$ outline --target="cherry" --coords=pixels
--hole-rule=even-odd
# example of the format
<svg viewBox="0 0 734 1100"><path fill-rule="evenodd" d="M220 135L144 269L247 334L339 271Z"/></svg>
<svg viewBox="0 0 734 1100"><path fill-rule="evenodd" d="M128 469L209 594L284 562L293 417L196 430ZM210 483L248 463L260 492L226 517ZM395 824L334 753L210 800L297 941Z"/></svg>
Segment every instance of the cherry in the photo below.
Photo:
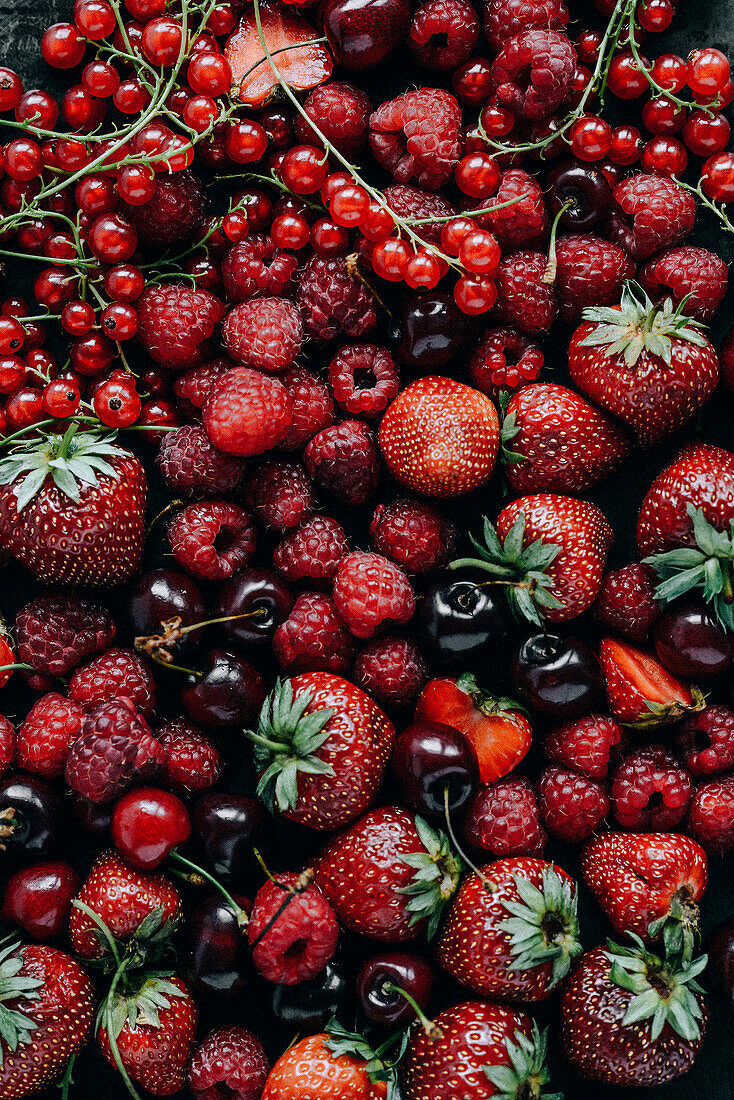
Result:
<svg viewBox="0 0 734 1100"><path fill-rule="evenodd" d="M421 644L427 653L444 662L456 662L485 647L497 647L507 639L510 623L506 602L499 588L480 584L470 579L453 579L434 583L425 593L418 606L418 618L421 634Z"/></svg>
<svg viewBox="0 0 734 1100"><path fill-rule="evenodd" d="M709 938L708 945L708 963L706 974L710 988L720 997L726 1000L730 1006L734 1008L734 917L729 917L723 921L714 929Z"/></svg>
<svg viewBox="0 0 734 1100"><path fill-rule="evenodd" d="M406 39L411 19L410 8L407 0L325 0L321 12L321 20L332 51L338 64L351 71L371 68L385 59Z"/></svg>
<svg viewBox="0 0 734 1100"><path fill-rule="evenodd" d="M206 607L200 590L195 582L188 574L169 568L159 568L144 575L135 583L128 597L128 612L134 634L139 637L146 638L164 633L163 624L173 619L180 619L180 625L185 627L204 621L206 617ZM203 631L192 631L183 635L167 647L171 653L178 655L195 646L202 639Z"/></svg>
<svg viewBox="0 0 734 1100"><path fill-rule="evenodd" d="M257 717L265 698L265 687L261 675L251 663L239 655L225 649L211 649L206 657L202 672L192 675L180 694L187 714L194 723L212 729L224 729L236 726L245 726Z"/></svg>
<svg viewBox="0 0 734 1100"><path fill-rule="evenodd" d="M392 760L393 768L406 804L420 813L443 814L445 810L445 799L448 792L448 809L454 811L462 807L475 791L478 781L478 767L475 754L466 738L455 729L443 724L420 719L403 730L395 742Z"/></svg>
<svg viewBox="0 0 734 1100"><path fill-rule="evenodd" d="M104 836L109 832L111 821L112 805L95 803L83 797L79 797L74 801L73 810L76 819L84 830L95 835Z"/></svg>
<svg viewBox="0 0 734 1100"><path fill-rule="evenodd" d="M440 289L419 294L406 295L404 302L400 344L396 353L404 364L422 373L435 371L445 367L456 358L469 341L473 332L473 325L448 294Z"/></svg>
<svg viewBox="0 0 734 1100"><path fill-rule="evenodd" d="M191 833L191 824L187 810L182 801L174 794L168 791L150 787L136 789L123 794L114 807L111 820L111 831L113 842L125 861L137 869L147 871L155 870L178 846L186 843Z"/></svg>
<svg viewBox="0 0 734 1100"><path fill-rule="evenodd" d="M402 951L392 951L375 956L363 964L357 978L357 996L359 1004L366 1017L373 1023L392 1028L403 1027L416 1018L415 1009L399 990L404 990L416 1003L422 1012L427 1012L433 991L434 977L430 964L422 956Z"/></svg>
<svg viewBox="0 0 734 1100"><path fill-rule="evenodd" d="M56 845L58 834L58 796L50 785L35 776L17 774L3 777L0 781L0 842L5 847L21 848L29 856L39 858L48 856Z"/></svg>
<svg viewBox="0 0 734 1100"><path fill-rule="evenodd" d="M221 629L227 638L237 643L250 645L267 643L279 625L286 620L293 606L294 598L287 586L274 571L258 567L250 567L231 578L220 587L213 617L243 616L221 624Z"/></svg>
<svg viewBox="0 0 734 1100"><path fill-rule="evenodd" d="M5 921L10 921L18 925L33 939L41 942L59 937L66 929L72 900L80 886L79 876L69 864L59 861L44 861L18 870L8 881L4 890L0 917Z"/></svg>
<svg viewBox="0 0 734 1100"><path fill-rule="evenodd" d="M556 215L566 203L572 203L560 216L560 224L579 230L587 229L598 222L605 216L611 202L612 192L601 168L572 161L568 161L555 166L549 171L548 180L551 189L549 199L552 212Z"/></svg>
<svg viewBox="0 0 734 1100"><path fill-rule="evenodd" d="M343 1006L349 992L349 984L338 962L332 959L317 977L294 986L274 985L270 995L270 1008L276 1018L291 1029L297 1029L300 1033L311 1034L321 1031L331 1018L338 1015Z"/></svg>
<svg viewBox="0 0 734 1100"><path fill-rule="evenodd" d="M251 977L251 968L247 942L238 923L236 914L219 893L201 901L191 912L186 921L183 938L182 968L185 979L201 993L211 993L221 996L234 996L242 993ZM234 900L246 909L246 899L235 893Z"/></svg>
<svg viewBox="0 0 734 1100"><path fill-rule="evenodd" d="M673 605L664 611L655 626L654 641L658 657L667 670L676 676L691 679L714 676L726 671L734 660L734 641L719 624L715 617L704 604L693 602Z"/></svg>
<svg viewBox="0 0 734 1100"><path fill-rule="evenodd" d="M522 641L513 655L511 663L511 676L515 690L522 700L539 713L561 719L571 718L591 713L603 697L603 679L597 657L586 644L576 639L538 632Z"/></svg>
<svg viewBox="0 0 734 1100"><path fill-rule="evenodd" d="M211 793L204 796L196 803L193 819L193 832L200 860L217 878L227 882L240 881L247 875L251 864L253 836L264 820L263 806L258 800L242 795L218 793Z"/></svg>

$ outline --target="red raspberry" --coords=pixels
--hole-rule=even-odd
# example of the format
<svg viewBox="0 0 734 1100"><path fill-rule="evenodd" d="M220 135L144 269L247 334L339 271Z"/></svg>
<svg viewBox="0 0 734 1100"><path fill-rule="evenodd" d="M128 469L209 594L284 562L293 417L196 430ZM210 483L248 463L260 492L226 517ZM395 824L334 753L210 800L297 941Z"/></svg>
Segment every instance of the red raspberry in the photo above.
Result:
<svg viewBox="0 0 734 1100"><path fill-rule="evenodd" d="M335 673L343 673L349 668L354 654L354 643L347 629L339 617L333 601L322 593L304 592L297 599L287 619L278 626L272 641L273 652L281 668L289 674L298 672L327 671Z"/></svg>
<svg viewBox="0 0 734 1100"><path fill-rule="evenodd" d="M163 761L163 751L143 717L137 713L134 703L128 698L117 698L98 704L84 719L80 733L71 746L65 768L65 777L67 784L85 798L94 803L108 802L117 797L135 782L151 779L159 770Z"/></svg>
<svg viewBox="0 0 734 1100"><path fill-rule="evenodd" d="M196 576L212 580L225 580L248 564L256 546L256 530L248 513L235 504L223 501L192 503L175 517L168 529L168 537L174 557L179 564Z"/></svg>
<svg viewBox="0 0 734 1100"><path fill-rule="evenodd" d="M163 749L162 769L167 781L173 786L186 791L199 793L208 789L218 782L221 775L221 763L219 750L211 740L184 719L178 719L167 723L157 731L157 737Z"/></svg>
<svg viewBox="0 0 734 1100"><path fill-rule="evenodd" d="M559 302L561 315L564 320L574 322L580 319L583 309L588 306L618 304L623 282L634 277L635 265L621 248L601 238L588 234L572 234L558 240L556 248L557 268L554 285Z"/></svg>
<svg viewBox="0 0 734 1100"><path fill-rule="evenodd" d="M316 505L312 482L301 464L283 459L274 459L263 463L254 471L246 486L246 500L248 505L267 527L283 532L296 526L311 515Z"/></svg>
<svg viewBox="0 0 734 1100"><path fill-rule="evenodd" d="M400 388L399 373L390 353L385 349L369 343L343 346L330 362L328 370L329 383L335 400L340 409L353 416L373 419L379 416L397 395Z"/></svg>
<svg viewBox="0 0 734 1100"><path fill-rule="evenodd" d="M292 985L308 980L320 972L334 955L339 935L339 926L333 910L316 885L296 873L288 873L264 884L256 894L247 930L248 939L252 950L252 960L258 970L269 982ZM280 912L283 902L290 896L289 904Z"/></svg>
<svg viewBox="0 0 734 1100"><path fill-rule="evenodd" d="M273 562L285 579L292 582L304 580L314 584L334 579L339 561L349 552L349 543L343 527L335 520L325 516L315 515L287 533L273 551Z"/></svg>
<svg viewBox="0 0 734 1100"><path fill-rule="evenodd" d="M205 290L165 283L146 287L137 303L140 320L138 337L153 359L167 369L178 371L198 365L206 359L210 341L225 312L225 306L217 297Z"/></svg>
<svg viewBox="0 0 734 1100"><path fill-rule="evenodd" d="M366 140L372 106L368 97L362 90L346 82L334 81L310 91L303 105L304 111L323 135L344 154L354 154ZM299 112L295 121L296 134L301 142L322 147L321 136Z"/></svg>
<svg viewBox="0 0 734 1100"><path fill-rule="evenodd" d="M373 328L377 321L376 302L373 294L357 276L350 274L345 259L327 259L314 254L306 263L299 277L297 297L307 335L319 342L327 342L343 334L350 339L361 339Z"/></svg>
<svg viewBox="0 0 734 1100"><path fill-rule="evenodd" d="M177 405L183 414L189 419L201 419L201 412L213 385L226 371L232 369L234 365L231 360L221 357L195 367L176 377L173 385L173 389Z"/></svg>
<svg viewBox="0 0 734 1100"><path fill-rule="evenodd" d="M607 236L636 260L646 259L659 251L675 244L692 231L695 220L695 201L692 195L668 178L655 175L637 174L617 184L613 193L613 209L606 225Z"/></svg>
<svg viewBox="0 0 734 1100"><path fill-rule="evenodd" d="M387 205L396 214L403 219L446 218L458 213L457 209L439 193L426 192L410 185L391 185L384 190L384 197ZM430 244L439 245L444 222L438 221L434 223L428 222L416 227L416 231L423 240Z"/></svg>
<svg viewBox="0 0 734 1100"><path fill-rule="evenodd" d="M462 825L464 835L469 844L478 849L489 852L496 858L524 855L541 856L548 839L541 822L539 809L534 790L526 778L514 775L500 780L490 786L480 789L469 804Z"/></svg>
<svg viewBox="0 0 734 1100"><path fill-rule="evenodd" d="M245 457L265 452L278 444L286 435L292 423L293 403L288 393L278 380L247 367L238 367L226 373L213 386L203 411L204 426L211 443L221 451Z"/></svg>
<svg viewBox="0 0 734 1100"><path fill-rule="evenodd" d="M43 593L19 610L16 620L17 654L19 662L29 664L38 672L62 678L82 661L110 647L116 638L116 625L107 609L87 598L65 594Z"/></svg>
<svg viewBox="0 0 734 1100"><path fill-rule="evenodd" d="M355 682L378 701L386 705L405 706L415 699L428 678L428 668L421 653L412 641L400 637L386 636L372 641L359 653L354 664L353 677Z"/></svg>
<svg viewBox="0 0 734 1100"><path fill-rule="evenodd" d="M0 715L0 775L6 774L13 761L15 753L15 731L12 722L4 716Z"/></svg>
<svg viewBox="0 0 734 1100"><path fill-rule="evenodd" d="M717 311L726 293L728 274L727 265L723 259L707 249L690 246L685 246L672 249L649 261L638 274L638 280L651 298L655 301L671 296L676 307L687 297L682 313L701 321L708 321Z"/></svg>
<svg viewBox="0 0 734 1100"><path fill-rule="evenodd" d="M551 833L569 842L576 842L586 839L599 827L609 810L609 800L601 784L556 765L551 765L542 772L538 780L537 789L540 811L545 824Z"/></svg>
<svg viewBox="0 0 734 1100"><path fill-rule="evenodd" d="M355 551L345 556L339 564L333 583L333 595L337 610L351 632L356 637L364 639L372 637L378 629L393 623L406 623L412 618L416 606L412 586L403 571L393 562L379 554Z"/></svg>
<svg viewBox="0 0 734 1100"><path fill-rule="evenodd" d="M278 297L283 295L290 284L298 264L296 256L277 248L269 236L252 234L233 246L225 255L222 262L222 276L226 295L231 302L238 303L251 298L267 295Z"/></svg>
<svg viewBox="0 0 734 1100"><path fill-rule="evenodd" d="M495 235L504 251L536 243L546 235L548 227L548 215L542 191L537 181L522 169L516 168L504 172L498 189L492 199L492 205L511 203L493 212L477 216L477 223ZM467 200L471 203L476 204L476 200Z"/></svg>
<svg viewBox="0 0 734 1100"><path fill-rule="evenodd" d="M301 449L316 433L333 423L334 404L326 384L306 368L296 365L279 377L291 398L293 405L293 419L287 435L281 442L280 447L287 450Z"/></svg>
<svg viewBox="0 0 734 1100"><path fill-rule="evenodd" d="M693 788L690 776L682 768L674 756L661 745L649 745L628 755L617 768L612 779L611 798L615 816L622 827L643 832L672 831L684 817L692 798Z"/></svg>
<svg viewBox="0 0 734 1100"><path fill-rule="evenodd" d="M532 28L542 28L552 30L560 30L568 24L569 14L564 0L485 0L484 26L487 39L492 50L499 51L506 42L522 31Z"/></svg>
<svg viewBox="0 0 734 1100"><path fill-rule="evenodd" d="M468 367L471 384L482 392L496 399L501 391L510 391L537 379L543 367L544 357L540 347L516 329L509 327L497 327L486 330L478 347L472 352Z"/></svg>
<svg viewBox="0 0 734 1100"><path fill-rule="evenodd" d="M374 550L393 561L410 574L422 574L434 572L441 568L453 557L457 539L457 531L454 525L442 515L438 509L425 502L403 498L387 505L377 504L370 526L370 536Z"/></svg>
<svg viewBox="0 0 734 1100"><path fill-rule="evenodd" d="M730 770L734 765L734 712L721 705L709 704L702 712L691 715L678 727L676 734L676 747L684 765L693 776L715 775Z"/></svg>
<svg viewBox="0 0 734 1100"><path fill-rule="evenodd" d="M634 562L604 576L593 608L596 619L611 631L620 633L639 642L644 641L661 613L661 606L654 597L656 578L650 567Z"/></svg>
<svg viewBox="0 0 734 1100"><path fill-rule="evenodd" d="M343 502L355 506L362 505L373 495L377 487L379 467L378 455L373 435L362 421L348 420L320 431L308 444L303 453L303 460L307 470L318 486L330 493Z"/></svg>
<svg viewBox="0 0 734 1100"><path fill-rule="evenodd" d="M268 1061L259 1039L251 1032L239 1027L221 1027L209 1035L195 1051L189 1067L189 1086L195 1100L220 1100L225 1097L229 1100L258 1100L262 1095L270 1069Z"/></svg>
<svg viewBox="0 0 734 1100"><path fill-rule="evenodd" d="M545 750L549 759L590 779L601 780L606 779L611 761L618 757L624 738L623 729L611 718L597 714L566 723L550 733L546 739Z"/></svg>
<svg viewBox="0 0 734 1100"><path fill-rule="evenodd" d="M226 494L234 490L242 479L246 464L238 457L218 450L213 446L201 425L184 425L171 432L164 433L156 461L169 488L185 496Z"/></svg>
<svg viewBox="0 0 734 1100"><path fill-rule="evenodd" d="M134 206L123 203L120 208L125 217L136 228L139 244L154 245L160 250L168 246L190 240L203 221L206 209L206 195L200 180L192 171L186 170L180 172L158 175L153 197L145 204Z"/></svg>
<svg viewBox="0 0 734 1100"><path fill-rule="evenodd" d="M140 712L147 717L152 713L154 706L154 681L146 664L132 649L112 648L75 672L70 681L68 691L69 697L81 706L85 711L89 711L104 701L124 697L132 701Z"/></svg>
<svg viewBox="0 0 734 1100"><path fill-rule="evenodd" d="M427 0L414 13L408 36L408 44L420 64L439 70L451 70L471 56L479 38L479 21L469 0Z"/></svg>
<svg viewBox="0 0 734 1100"><path fill-rule="evenodd" d="M241 365L252 367L267 373L277 373L292 366L300 350L303 339L303 324L298 310L291 301L278 297L265 297L242 302L229 312L222 327L223 340L230 356Z"/></svg>
<svg viewBox="0 0 734 1100"><path fill-rule="evenodd" d="M84 711L77 703L56 693L48 693L38 700L19 727L16 748L16 758L19 765L26 770L47 777L62 776L71 745L79 734L84 716Z"/></svg>
<svg viewBox="0 0 734 1100"><path fill-rule="evenodd" d="M697 786L691 805L688 821L688 830L695 839L711 852L722 855L734 847L734 776L728 776L706 781Z"/></svg>
<svg viewBox="0 0 734 1100"><path fill-rule="evenodd" d="M576 67L576 52L568 37L561 32L538 28L520 32L505 42L490 66L490 83L499 101L521 117L533 121L547 118L567 98Z"/></svg>
<svg viewBox="0 0 734 1100"><path fill-rule="evenodd" d="M519 251L501 259L497 283L497 298L493 312L501 320L517 327L528 334L548 331L555 317L558 307L553 287L542 282L546 266L546 258L543 253L531 251Z"/></svg>
<svg viewBox="0 0 734 1100"><path fill-rule="evenodd" d="M405 184L415 179L423 190L438 190L450 179L461 155L461 110L455 97L443 89L422 88L404 93L392 100L384 103L370 116L370 146L377 162L393 174L398 183Z"/></svg>

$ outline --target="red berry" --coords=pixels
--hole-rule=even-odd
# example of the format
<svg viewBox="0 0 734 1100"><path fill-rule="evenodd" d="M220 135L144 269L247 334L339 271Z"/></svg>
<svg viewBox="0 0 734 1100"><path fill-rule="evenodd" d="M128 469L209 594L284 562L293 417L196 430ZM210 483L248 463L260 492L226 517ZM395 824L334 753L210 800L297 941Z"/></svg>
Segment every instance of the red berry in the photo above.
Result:
<svg viewBox="0 0 734 1100"><path fill-rule="evenodd" d="M643 71L630 51L623 51L615 55L610 64L607 79L609 90L618 97L627 100L637 98L643 94L650 88ZM641 64L649 67L649 62L641 57Z"/></svg>
<svg viewBox="0 0 734 1100"><path fill-rule="evenodd" d="M730 64L726 56L720 50L710 47L703 47L690 52L686 64L686 82L694 95L708 96L715 95L725 87L730 76Z"/></svg>
<svg viewBox="0 0 734 1100"><path fill-rule="evenodd" d="M122 795L113 809L111 824L112 840L126 863L139 870L150 871L156 869L173 850L187 841L191 831L191 823L185 806L174 793L154 788L139 788Z"/></svg>
<svg viewBox="0 0 734 1100"><path fill-rule="evenodd" d="M706 195L715 201L726 203L734 201L734 153L728 152L721 152L710 157L705 163L701 172L701 185Z"/></svg>
<svg viewBox="0 0 734 1100"><path fill-rule="evenodd" d="M612 128L606 120L588 114L579 119L572 129L571 144L571 149L575 156L584 161L594 161L603 159L610 152L612 141Z"/></svg>
<svg viewBox="0 0 734 1100"><path fill-rule="evenodd" d="M56 23L46 29L41 40L41 52L44 59L51 66L58 69L65 69L74 67L82 60L86 47L84 39L75 25L70 23Z"/></svg>

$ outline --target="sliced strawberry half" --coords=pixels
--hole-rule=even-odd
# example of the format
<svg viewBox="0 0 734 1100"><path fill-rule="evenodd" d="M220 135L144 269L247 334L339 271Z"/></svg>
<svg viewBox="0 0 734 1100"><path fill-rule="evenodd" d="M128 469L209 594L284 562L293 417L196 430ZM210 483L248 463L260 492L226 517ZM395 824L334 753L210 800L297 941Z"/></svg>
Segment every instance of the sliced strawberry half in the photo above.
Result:
<svg viewBox="0 0 734 1100"><path fill-rule="evenodd" d="M243 15L237 28L226 44L224 53L232 69L233 79L232 95L251 107L262 106L280 87L278 73L295 92L309 90L326 81L334 68L331 55L323 44L312 42L320 36L313 27L299 15L285 9L277 3L259 5L263 38L272 56L272 61L265 56L252 7Z"/></svg>
<svg viewBox="0 0 734 1100"><path fill-rule="evenodd" d="M705 699L698 688L686 686L667 672L654 656L616 639L604 638L600 645L599 655L605 677L608 701L613 715L624 724L640 728L652 728L676 721L687 713L699 711L705 707Z"/></svg>

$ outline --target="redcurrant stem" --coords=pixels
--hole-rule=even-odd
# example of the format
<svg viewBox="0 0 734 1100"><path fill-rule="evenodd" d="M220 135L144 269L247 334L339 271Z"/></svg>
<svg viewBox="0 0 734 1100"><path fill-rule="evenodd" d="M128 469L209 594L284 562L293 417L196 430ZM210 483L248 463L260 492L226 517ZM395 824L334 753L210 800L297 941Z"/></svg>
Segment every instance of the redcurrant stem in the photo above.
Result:
<svg viewBox="0 0 734 1100"><path fill-rule="evenodd" d="M709 117L714 117L715 113L711 105L699 104L695 101L687 100L676 95L671 91L664 88L654 79L651 72L642 62L635 37L635 10L630 10L628 18L628 42L631 53L637 65L638 70L643 74L647 82L653 90L654 98L663 97L676 105L687 109L694 108L703 112Z"/></svg>
<svg viewBox="0 0 734 1100"><path fill-rule="evenodd" d="M386 981L382 988L387 992L395 992L405 1000L413 1010L424 1031L428 1038L438 1041L443 1037L443 1032L441 1028L428 1018L411 994L398 985L390 981Z"/></svg>
<svg viewBox="0 0 734 1100"><path fill-rule="evenodd" d="M217 889L234 913L240 930L246 928L248 923L248 917L244 910L237 903L231 895L219 881L201 867L181 855L178 851L174 850L170 854L169 858L181 864L200 876L211 885Z"/></svg>
<svg viewBox="0 0 734 1100"><path fill-rule="evenodd" d="M464 852L457 839L454 832L451 820L449 802L449 790L448 785L444 789L444 815L448 834L453 846L466 864L479 878L485 887L490 893L494 893L498 889L497 884L486 876L473 862Z"/></svg>
<svg viewBox="0 0 734 1100"><path fill-rule="evenodd" d="M706 195L702 188L700 183L695 187L681 180L680 178L673 176L672 179L683 189L698 197L704 207L713 213L720 221L725 231L734 233L734 225L729 219L724 210Z"/></svg>

